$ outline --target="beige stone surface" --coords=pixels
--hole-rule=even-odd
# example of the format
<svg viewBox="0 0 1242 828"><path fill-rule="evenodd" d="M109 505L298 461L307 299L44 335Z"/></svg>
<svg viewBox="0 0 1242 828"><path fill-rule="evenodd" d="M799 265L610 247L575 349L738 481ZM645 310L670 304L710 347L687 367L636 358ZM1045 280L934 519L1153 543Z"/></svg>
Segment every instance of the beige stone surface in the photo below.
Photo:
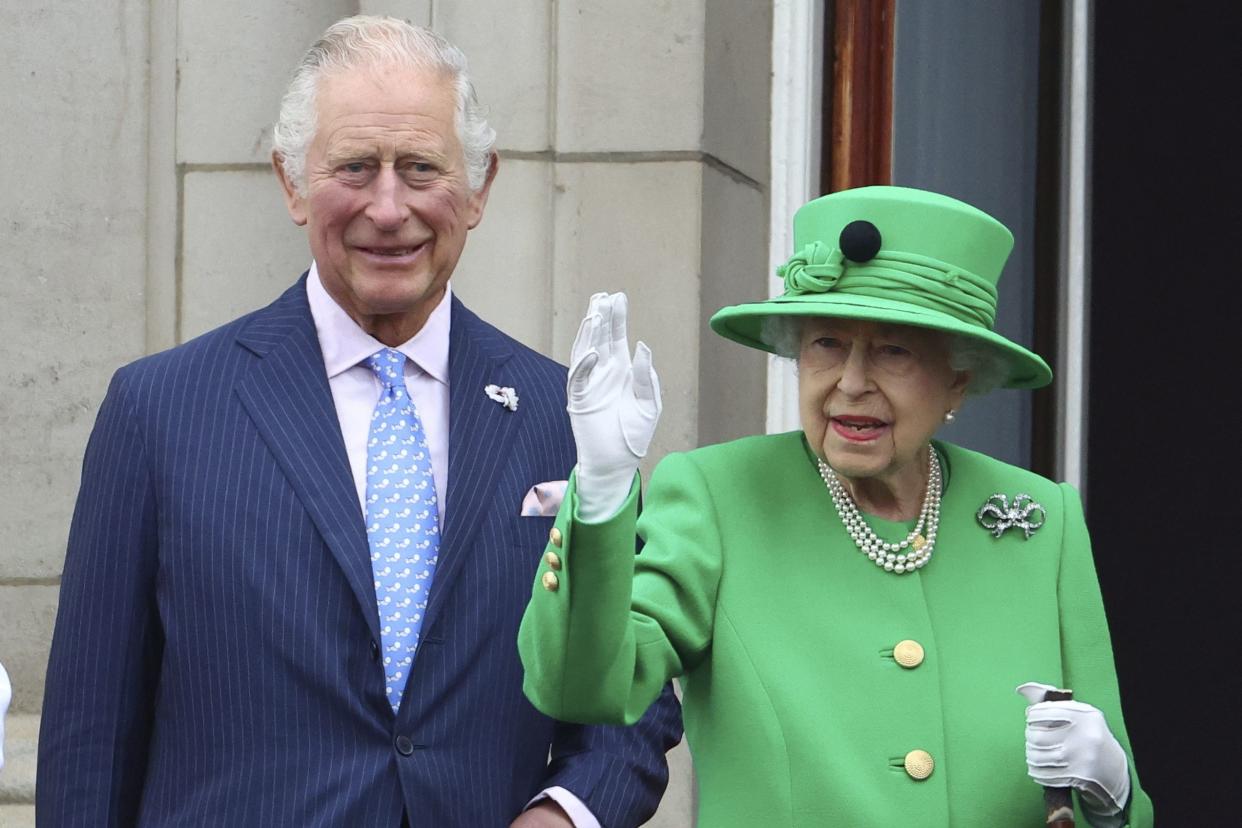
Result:
<svg viewBox="0 0 1242 828"><path fill-rule="evenodd" d="M632 348L639 339L650 345L661 381L664 409L648 458L648 466L670 450L683 450L697 445L698 332L696 323L700 285L699 239L701 198L701 164L694 162L661 162L653 163L564 163L556 165L555 217L553 357L564 362L592 293L626 291L629 301L629 333Z"/></svg>
<svg viewBox="0 0 1242 828"><path fill-rule="evenodd" d="M704 150L757 182L766 182L769 175L769 146L772 12L769 3L743 2L706 2L703 143Z"/></svg>
<svg viewBox="0 0 1242 828"><path fill-rule="evenodd" d="M470 308L485 319L539 352L549 355L552 343L551 329L552 171L550 162L502 159L481 224L470 233L452 280L453 290Z"/></svg>
<svg viewBox="0 0 1242 828"><path fill-rule="evenodd" d="M58 587L42 585L0 585L0 628L3 632L0 653L14 691L9 714L38 713L41 709L47 662L57 606Z"/></svg>
<svg viewBox="0 0 1242 828"><path fill-rule="evenodd" d="M561 152L640 151L683 151L700 149L703 125L704 12L702 3L664 0L570 0L556 3L556 149Z"/></svg>
<svg viewBox="0 0 1242 828"><path fill-rule="evenodd" d="M479 98L489 111L489 120L498 135L498 147L507 150L540 151L549 148L550 75L552 12L555 4L542 0L442 0L434 4L433 27L465 52Z"/></svg>
<svg viewBox="0 0 1242 828"><path fill-rule="evenodd" d="M12 805L0 804L0 824L6 828L35 828L35 810L33 805Z"/></svg>
<svg viewBox="0 0 1242 828"><path fill-rule="evenodd" d="M184 205L180 311L180 339L184 341L272 301L310 265L311 257L304 231L290 221L274 173L265 169L234 171L191 172L184 175Z"/></svg>
<svg viewBox="0 0 1242 828"><path fill-rule="evenodd" d="M182 163L241 163L265 161L270 153L270 134L277 115L280 100L296 62L323 30L337 19L355 13L358 4L344 0L315 0L306 3L289 0L181 0L178 4L179 15L177 61L179 83L177 97L177 158Z"/></svg>
<svg viewBox="0 0 1242 828"><path fill-rule="evenodd" d="M71 504L77 488L82 449L112 369L141 354L144 342L143 314L145 202L145 112L146 2L116 0L87 5L43 4L6 14L6 52L0 64L0 89L4 89L0 134L5 161L0 164L0 223L5 253L0 262L0 331L4 331L4 357L0 364L0 539L0 579L56 577L60 571Z"/></svg>
<svg viewBox="0 0 1242 828"><path fill-rule="evenodd" d="M400 18L417 25L427 26L431 24L433 0L359 0L358 5L358 13L372 15L386 15ZM446 0L440 0L441 4Z"/></svg>
<svg viewBox="0 0 1242 828"><path fill-rule="evenodd" d="M765 431L767 358L762 353L727 340L711 330L707 321L721 307L764 299L767 295L767 220L768 202L764 193L714 169L705 168L703 185L702 256L702 303L699 316L700 381L698 388L700 445L715 443Z"/></svg>
<svg viewBox="0 0 1242 828"><path fill-rule="evenodd" d="M19 804L33 805L34 799L39 721L39 716L32 714L10 714L5 723L4 757L5 763L0 772L0 818L6 815L5 809ZM0 825L8 826L14 823L0 819Z"/></svg>

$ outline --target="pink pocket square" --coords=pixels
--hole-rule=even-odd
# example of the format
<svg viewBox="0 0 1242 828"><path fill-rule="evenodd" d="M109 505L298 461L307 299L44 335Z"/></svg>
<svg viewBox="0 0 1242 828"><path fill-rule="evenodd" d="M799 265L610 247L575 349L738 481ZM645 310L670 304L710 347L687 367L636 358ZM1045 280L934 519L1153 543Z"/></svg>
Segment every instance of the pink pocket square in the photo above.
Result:
<svg viewBox="0 0 1242 828"><path fill-rule="evenodd" d="M567 479L557 481L549 481L537 484L530 489L523 498L520 515L525 516L555 516L558 512L567 487Z"/></svg>

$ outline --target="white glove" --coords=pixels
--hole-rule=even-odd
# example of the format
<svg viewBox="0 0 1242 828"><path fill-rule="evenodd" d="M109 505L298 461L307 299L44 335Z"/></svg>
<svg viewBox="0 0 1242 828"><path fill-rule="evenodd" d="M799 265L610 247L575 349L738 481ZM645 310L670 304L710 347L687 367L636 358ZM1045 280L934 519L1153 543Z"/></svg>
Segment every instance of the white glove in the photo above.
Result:
<svg viewBox="0 0 1242 828"><path fill-rule="evenodd" d="M0 666L0 768L3 768L4 762L4 721L11 698L11 686L7 673L1 663Z"/></svg>
<svg viewBox="0 0 1242 828"><path fill-rule="evenodd" d="M573 345L567 388L567 407L577 446L578 461L577 472L578 516L586 522L598 522L612 517L628 497L640 459L646 455L662 408L659 384L649 348L640 340L631 362L626 331L627 300L624 293L592 295L588 310Z"/></svg>
<svg viewBox="0 0 1242 828"><path fill-rule="evenodd" d="M1081 805L1089 816L1111 817L1122 811L1130 795L1130 777L1126 754L1108 727L1101 710L1080 701L1042 701L1045 693L1055 687L1030 681L1016 689L1030 702L1026 712L1026 756L1029 775L1041 785L1052 787L1071 787L1079 790ZM1096 824L1107 824L1103 821L1091 820Z"/></svg>

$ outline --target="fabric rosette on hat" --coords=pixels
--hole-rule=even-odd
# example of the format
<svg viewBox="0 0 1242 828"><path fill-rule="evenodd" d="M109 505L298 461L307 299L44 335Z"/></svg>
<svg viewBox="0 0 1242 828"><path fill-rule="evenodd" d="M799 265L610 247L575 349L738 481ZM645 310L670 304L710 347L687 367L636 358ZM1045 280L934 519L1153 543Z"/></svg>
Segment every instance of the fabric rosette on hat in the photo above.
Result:
<svg viewBox="0 0 1242 828"><path fill-rule="evenodd" d="M994 331L998 281L1014 242L1008 228L983 211L950 197L911 188L876 186L838 192L810 201L798 210L794 219L794 254L777 270L786 285L783 295L765 301L726 307L717 312L710 321L712 329L733 341L771 353L776 347L764 336L765 320L772 317L836 317L929 328L972 339L998 355L1007 369L1001 385L1011 388L1038 388L1051 382L1052 372L1042 358Z"/></svg>

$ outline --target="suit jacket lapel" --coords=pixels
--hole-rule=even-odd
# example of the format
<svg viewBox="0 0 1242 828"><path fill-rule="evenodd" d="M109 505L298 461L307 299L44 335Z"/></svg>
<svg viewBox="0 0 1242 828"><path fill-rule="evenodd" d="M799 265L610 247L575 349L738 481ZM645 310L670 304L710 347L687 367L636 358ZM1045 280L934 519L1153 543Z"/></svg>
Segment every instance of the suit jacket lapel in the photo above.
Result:
<svg viewBox="0 0 1242 828"><path fill-rule="evenodd" d="M522 415L521 409L510 411L486 396L483 388L488 384L514 386L514 382L505 371L505 364L513 352L508 342L453 297L451 312L449 364L450 393L449 476L438 566L424 623L424 630L432 629L456 573L486 510L491 506L495 481L509 449L512 434ZM516 516L520 504L514 503L512 507Z"/></svg>
<svg viewBox="0 0 1242 828"><path fill-rule="evenodd" d="M307 300L304 276L273 304L255 314L239 334L238 342L259 357L235 390L344 573L363 610L373 635L379 640L379 628L368 542L352 476L327 378L322 353Z"/></svg>

